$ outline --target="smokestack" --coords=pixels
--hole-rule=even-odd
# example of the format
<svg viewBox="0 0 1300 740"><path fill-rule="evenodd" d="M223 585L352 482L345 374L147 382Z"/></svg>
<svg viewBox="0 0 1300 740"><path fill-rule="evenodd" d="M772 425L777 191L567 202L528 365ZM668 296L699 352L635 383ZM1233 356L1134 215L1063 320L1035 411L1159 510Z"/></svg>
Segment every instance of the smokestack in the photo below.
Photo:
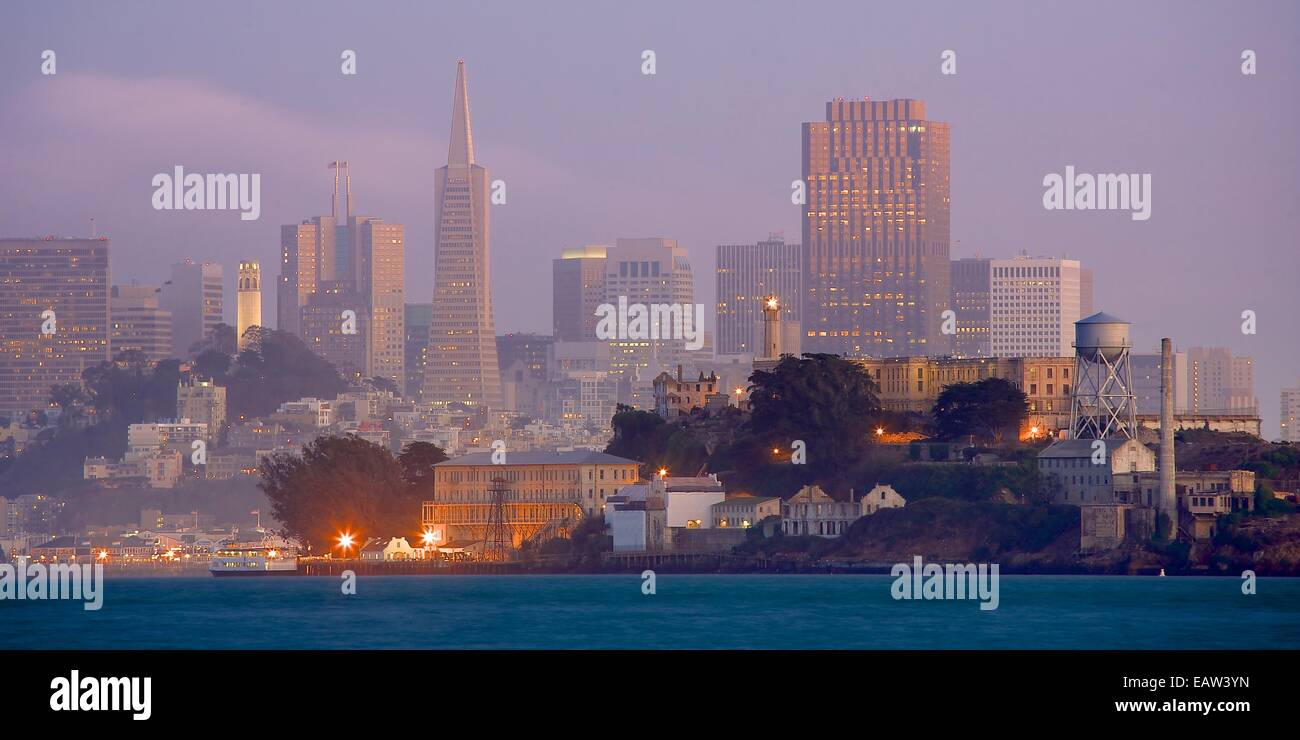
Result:
<svg viewBox="0 0 1300 740"><path fill-rule="evenodd" d="M1169 517L1171 528L1171 540L1176 537L1178 518L1175 482L1174 409L1173 392L1172 345L1170 338L1163 338L1161 344L1161 415L1159 461L1160 486L1157 510Z"/></svg>

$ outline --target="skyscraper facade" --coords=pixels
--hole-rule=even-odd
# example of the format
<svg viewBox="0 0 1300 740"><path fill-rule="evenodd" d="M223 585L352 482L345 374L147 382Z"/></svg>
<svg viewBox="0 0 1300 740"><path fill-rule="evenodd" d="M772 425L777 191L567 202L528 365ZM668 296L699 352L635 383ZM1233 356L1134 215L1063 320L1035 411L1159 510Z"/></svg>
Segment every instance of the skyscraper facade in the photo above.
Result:
<svg viewBox="0 0 1300 740"><path fill-rule="evenodd" d="M424 383L426 362L432 307L431 303L405 303L404 308L404 372L405 376L404 395L414 398L420 395Z"/></svg>
<svg viewBox="0 0 1300 740"><path fill-rule="evenodd" d="M1258 406L1253 384L1253 358L1246 356L1235 356L1228 347L1190 347L1187 351L1189 370L1189 411L1193 413L1258 413Z"/></svg>
<svg viewBox="0 0 1300 740"><path fill-rule="evenodd" d="M471 406L500 407L502 401L490 287L489 170L476 163L464 61L458 62L447 165L437 171L435 178L435 284L423 400L439 405L457 402Z"/></svg>
<svg viewBox="0 0 1300 740"><path fill-rule="evenodd" d="M991 337L990 294L991 288L990 271L991 259L975 257L952 260L951 266L951 307L955 315L955 333L953 337L953 355L965 357L983 357L991 355Z"/></svg>
<svg viewBox="0 0 1300 740"><path fill-rule="evenodd" d="M368 313L365 372L368 377L381 377L392 381L399 390L405 385L404 280L404 227L400 224L387 224L380 219L354 217L358 288L365 298L365 307Z"/></svg>
<svg viewBox="0 0 1300 740"><path fill-rule="evenodd" d="M141 351L149 361L158 361L172 356L171 313L160 307L159 298L160 288L152 285L114 285L112 289L110 301L111 326L110 330L112 350L115 356L125 351Z"/></svg>
<svg viewBox="0 0 1300 740"><path fill-rule="evenodd" d="M628 304L659 305L675 305L689 307L694 322L694 289L692 269L686 250L673 239L661 238L619 238L614 247L608 250L606 260L606 303L617 307L622 299ZM648 383L659 372L685 361L686 343L684 338L656 339L628 336L605 338L610 344L611 373L625 384L635 378ZM704 330L691 324L693 329Z"/></svg>
<svg viewBox="0 0 1300 740"><path fill-rule="evenodd" d="M1074 323L1088 315L1092 307L1091 280L1084 282L1084 271L1078 261L1069 259L1019 256L1006 260L993 260L990 264L990 340L992 355L999 357L1060 357L1073 355Z"/></svg>
<svg viewBox="0 0 1300 740"><path fill-rule="evenodd" d="M802 124L802 181L807 193L803 207L803 294L801 318L805 350L846 355L903 356L932 354L932 345L949 345L941 333L941 315L949 302L949 124L927 119L923 101L903 99L880 101L838 99L827 103L825 120Z"/></svg>
<svg viewBox="0 0 1300 740"><path fill-rule="evenodd" d="M552 289L554 337L556 341L576 342L595 341L598 318L596 312L599 305L605 301L605 266L608 247L601 245L588 245L563 250L561 257L553 260L553 282Z"/></svg>
<svg viewBox="0 0 1300 740"><path fill-rule="evenodd" d="M81 383L81 371L110 358L110 279L108 238L70 239L48 237L28 239L0 239L0 413L9 416L46 408L52 385Z"/></svg>
<svg viewBox="0 0 1300 740"><path fill-rule="evenodd" d="M1294 387L1282 389L1280 395L1280 437L1283 442L1300 443L1300 381Z"/></svg>
<svg viewBox="0 0 1300 740"><path fill-rule="evenodd" d="M283 226L281 239L282 263L278 289L278 319L280 328L298 334L312 349L349 376L382 377L392 381L400 391L405 387L404 226L353 213L349 162L337 161L329 165L336 172L330 215L314 217L295 225ZM343 311L352 311L356 323L344 325Z"/></svg>
<svg viewBox="0 0 1300 740"><path fill-rule="evenodd" d="M217 325L224 322L223 268L219 263L197 263L190 259L171 266L171 279L164 283L160 295L160 306L172 314L172 357L188 358L190 348L208 336Z"/></svg>
<svg viewBox="0 0 1300 740"><path fill-rule="evenodd" d="M241 261L238 266L237 281L237 333L239 348L243 348L245 344L245 333L251 326L262 326L261 299L260 266L257 261Z"/></svg>
<svg viewBox="0 0 1300 740"><path fill-rule="evenodd" d="M747 354L758 356L761 352L764 300L770 296L778 297L783 329L799 322L802 296L802 267L800 244L786 244L782 235L772 233L767 240L754 244L720 245L716 249L717 293L715 347L718 354L726 355Z"/></svg>

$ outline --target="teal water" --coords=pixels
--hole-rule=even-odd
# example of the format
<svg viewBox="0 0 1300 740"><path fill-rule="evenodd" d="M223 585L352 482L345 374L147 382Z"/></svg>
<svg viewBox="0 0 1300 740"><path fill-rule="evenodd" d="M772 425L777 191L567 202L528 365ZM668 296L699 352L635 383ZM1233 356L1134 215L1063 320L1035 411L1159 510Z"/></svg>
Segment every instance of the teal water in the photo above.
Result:
<svg viewBox="0 0 1300 740"><path fill-rule="evenodd" d="M0 649L362 649L385 648L873 649L1191 649L1300 648L1300 579L1259 579L1256 595L1244 595L1236 578L1002 576L999 609L981 612L977 601L896 601L890 596L891 577L859 575L658 575L655 595L643 595L638 575L524 576L360 576L355 595L342 595L339 579L328 577L250 578L108 578L101 611L85 611L79 602L0 601Z"/></svg>

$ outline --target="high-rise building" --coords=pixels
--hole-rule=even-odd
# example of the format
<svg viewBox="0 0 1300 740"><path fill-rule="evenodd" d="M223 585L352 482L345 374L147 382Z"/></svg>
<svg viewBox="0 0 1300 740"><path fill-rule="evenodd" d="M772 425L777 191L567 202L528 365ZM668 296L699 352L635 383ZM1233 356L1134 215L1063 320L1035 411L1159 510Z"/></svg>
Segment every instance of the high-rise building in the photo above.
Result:
<svg viewBox="0 0 1300 740"><path fill-rule="evenodd" d="M1130 353L1130 361L1133 383L1132 388L1136 404L1136 414L1141 415L1160 415L1161 409L1162 355L1158 351L1148 353ZM1176 413L1184 413L1188 408L1189 370L1187 352L1172 352L1172 374L1174 409Z"/></svg>
<svg viewBox="0 0 1300 740"><path fill-rule="evenodd" d="M318 284L323 281L334 281L352 276L351 255L355 252L349 241L356 231L349 229L352 212L352 198L350 186L350 168L347 162L334 161L328 167L334 171L334 185L329 216L317 216L295 225L286 225L281 227L281 271L277 286L277 328L301 335L301 311L308 303L308 297L317 290ZM345 172L346 209L340 217L340 172Z"/></svg>
<svg viewBox="0 0 1300 740"><path fill-rule="evenodd" d="M149 361L155 362L172 356L172 342L171 313L160 307L159 298L160 288L155 285L114 285L111 290L110 308L111 322L111 343L114 356L130 350L141 351Z"/></svg>
<svg viewBox="0 0 1300 740"><path fill-rule="evenodd" d="M301 337L311 351L330 362L345 378L352 379L365 376L369 328L368 313L362 309L365 300L355 289L351 281L322 281L315 292L308 297L308 304L301 309Z"/></svg>
<svg viewBox="0 0 1300 740"><path fill-rule="evenodd" d="M0 239L0 414L17 415L47 407L52 385L80 383L83 370L110 358L110 297L109 240L105 237L94 239L70 239L47 237L27 239Z"/></svg>
<svg viewBox="0 0 1300 740"><path fill-rule="evenodd" d="M243 348L246 342L245 333L251 326L262 326L261 292L260 281L260 264L256 261L241 261L238 266L237 283L237 333L239 348Z"/></svg>
<svg viewBox="0 0 1300 740"><path fill-rule="evenodd" d="M596 340L597 307L605 301L605 266L608 247L601 245L587 245L583 247L564 249L561 257L553 260L553 316L554 336L556 341L581 342Z"/></svg>
<svg viewBox="0 0 1300 740"><path fill-rule="evenodd" d="M619 238L614 247L608 250L606 260L606 303L617 307L623 300L627 305L640 304L647 306L677 305L683 312L690 311L693 331L703 331L703 326L695 326L694 287L691 266L686 250L673 239L659 238ZM610 346L611 373L622 382L629 382L635 377L647 383L657 374L686 360L687 342L684 337L652 339L636 336L619 336L608 339Z"/></svg>
<svg viewBox="0 0 1300 740"><path fill-rule="evenodd" d="M897 356L932 354L936 344L946 353L950 343L941 332L941 315L950 301L949 214L949 124L927 119L924 104L918 100L855 101L840 99L826 103L826 120L802 124L802 169L806 198L803 208L803 295L801 317L805 351L852 355Z"/></svg>
<svg viewBox="0 0 1300 740"><path fill-rule="evenodd" d="M390 380L400 389L405 384L404 281L404 227L399 224L388 224L377 218L354 217L358 291L364 296L368 319L365 372L368 377L381 377Z"/></svg>
<svg viewBox="0 0 1300 740"><path fill-rule="evenodd" d="M1193 413L1258 413L1258 404L1255 395L1253 379L1253 357L1235 357L1230 349L1221 347L1192 347L1187 350L1189 369L1189 411Z"/></svg>
<svg viewBox="0 0 1300 740"><path fill-rule="evenodd" d="M490 288L489 170L476 163L464 61L458 62L447 165L437 171L435 190L435 284L423 400L440 405L456 402L472 406L500 407L502 398Z"/></svg>
<svg viewBox="0 0 1300 740"><path fill-rule="evenodd" d="M1091 287L1084 296L1083 271L1078 260L1059 258L1028 257L1023 255L1010 259L995 259L990 262L990 342L992 355L999 357L1052 357L1073 355L1074 323L1085 317L1084 307L1092 304Z"/></svg>
<svg viewBox="0 0 1300 740"><path fill-rule="evenodd" d="M281 229L282 268L278 288L279 328L297 333L307 344L346 374L386 378L401 388L405 385L404 278L404 226L353 213L349 162L335 161L329 165L336 172L330 216L319 216ZM342 311L354 312L356 334L344 334ZM341 211L340 171L345 190L346 209Z"/></svg>
<svg viewBox="0 0 1300 740"><path fill-rule="evenodd" d="M951 260L951 308L956 316L952 354L963 357L983 357L991 355L991 318L990 313L991 289L990 268L992 259L976 257Z"/></svg>
<svg viewBox="0 0 1300 740"><path fill-rule="evenodd" d="M1283 442L1300 443L1300 382L1297 382L1296 387L1282 389L1280 396L1281 406L1280 425L1280 437Z"/></svg>
<svg viewBox="0 0 1300 740"><path fill-rule="evenodd" d="M224 322L223 272L221 264L209 263L196 263L190 258L171 266L171 279L163 284L159 303L162 308L172 313L172 357L188 358L190 348L210 334L216 326Z"/></svg>
<svg viewBox="0 0 1300 740"><path fill-rule="evenodd" d="M787 244L781 234L770 234L768 239L755 244L721 245L717 246L717 295L715 345L717 353L723 355L760 354L762 341L763 304L767 297L776 296L781 310L781 325L799 331L800 304L802 299L802 267L800 244Z"/></svg>
<svg viewBox="0 0 1300 740"><path fill-rule="evenodd" d="M404 373L405 377L404 394L409 397L414 398L420 395L424 383L426 360L429 336L429 328L432 312L432 303L405 303L404 308Z"/></svg>

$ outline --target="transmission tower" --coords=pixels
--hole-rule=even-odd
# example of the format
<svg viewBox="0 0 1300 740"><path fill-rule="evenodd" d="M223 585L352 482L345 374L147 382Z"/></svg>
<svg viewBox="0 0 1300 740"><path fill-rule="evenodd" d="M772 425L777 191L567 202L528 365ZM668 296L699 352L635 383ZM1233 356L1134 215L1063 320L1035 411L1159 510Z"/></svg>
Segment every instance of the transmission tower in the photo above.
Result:
<svg viewBox="0 0 1300 740"><path fill-rule="evenodd" d="M513 552L513 539L511 530L506 521L505 505L509 490L506 480L500 476L492 479L488 490L490 501L487 526L484 539L483 557L485 561L500 562L509 561Z"/></svg>

